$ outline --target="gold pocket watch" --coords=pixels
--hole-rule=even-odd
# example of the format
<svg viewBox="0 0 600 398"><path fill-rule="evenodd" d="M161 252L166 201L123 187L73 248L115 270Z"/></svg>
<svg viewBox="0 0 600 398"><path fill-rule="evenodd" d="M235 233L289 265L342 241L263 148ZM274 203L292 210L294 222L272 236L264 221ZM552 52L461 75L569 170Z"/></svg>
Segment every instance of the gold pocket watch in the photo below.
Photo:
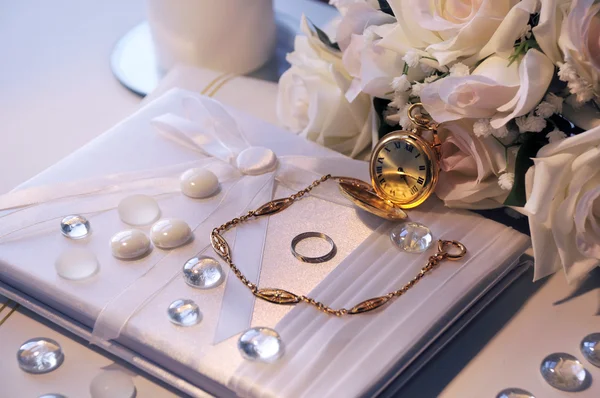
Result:
<svg viewBox="0 0 600 398"><path fill-rule="evenodd" d="M370 169L371 185L347 178L339 179L340 190L358 206L381 217L394 220L406 218L406 214L400 209L410 209L422 204L433 192L437 183L439 174L440 144L436 131L438 125L422 116L413 114L418 108L422 108L422 104L416 103L409 107L408 116L416 127L411 131L400 130L391 133L382 138L376 145L372 152L369 165ZM421 136L425 132L431 132L431 142Z"/></svg>

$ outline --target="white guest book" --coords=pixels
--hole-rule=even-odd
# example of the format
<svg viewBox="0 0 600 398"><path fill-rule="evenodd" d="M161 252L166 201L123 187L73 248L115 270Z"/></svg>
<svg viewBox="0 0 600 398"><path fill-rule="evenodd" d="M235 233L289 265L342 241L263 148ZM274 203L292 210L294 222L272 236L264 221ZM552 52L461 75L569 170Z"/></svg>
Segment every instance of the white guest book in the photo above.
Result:
<svg viewBox="0 0 600 398"><path fill-rule="evenodd" d="M30 205L4 212L0 224L0 292L193 396L200 394L200 389L221 396L349 397L373 394L413 362L484 293L512 269L529 244L527 236L470 212L445 209L435 198L409 213L410 219L430 226L435 239L460 240L469 250L463 261L446 261L400 298L374 312L338 318L327 316L306 305L280 306L256 300L231 273L219 288L201 291L184 284L181 271L184 261L206 248L211 229L273 198L286 196L325 173L368 179L367 164L341 156L234 109L229 108L248 143L224 140L232 149L229 163L200 153L194 145L205 145L201 138L205 130L231 126L222 120L207 122L207 112L193 113L185 103L214 104L188 91L172 90L68 157L21 186L25 193L0 198L0 205L20 201ZM360 301L396 290L413 278L435 251L435 245L421 255L402 252L391 243L388 232L394 225L355 208L338 195L334 182L329 183L270 219L248 223L225 235L233 247L234 262L261 287L277 287L304 294L336 307L349 308ZM163 216L184 219L194 230L194 241L168 252L155 248L147 257L130 262L112 258L108 243L112 234L131 227L121 222L114 208L119 200L136 192L155 196ZM277 329L286 347L284 357L271 365L246 362L237 351L237 339L243 327L266 326ZM290 252L291 238L309 230L328 234L337 244L338 254L326 264L300 263ZM220 192L213 198L202 200L188 198L178 193L178 174L193 165L212 168L223 177ZM53 263L60 253L72 247L85 247L96 253L100 266L99 272L84 281L69 281L58 276ZM270 147L280 160L273 180L270 175L244 176L231 168L244 145ZM169 304L180 297L195 300L204 316L201 324L181 328L169 322L166 311ZM82 240L68 240L59 231L60 216L81 212L89 217L93 234ZM188 119L193 140L178 139L155 123L157 117ZM97 185L99 190L82 195L78 189ZM204 254L217 257L209 247ZM265 183L256 190L254 181ZM148 233L149 227L137 228Z"/></svg>

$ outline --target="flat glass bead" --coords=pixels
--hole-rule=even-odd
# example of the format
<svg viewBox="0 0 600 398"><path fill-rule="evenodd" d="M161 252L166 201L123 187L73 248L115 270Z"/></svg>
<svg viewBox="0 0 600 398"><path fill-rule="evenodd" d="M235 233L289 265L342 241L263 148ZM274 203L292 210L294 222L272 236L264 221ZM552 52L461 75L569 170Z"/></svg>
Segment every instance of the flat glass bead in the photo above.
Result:
<svg viewBox="0 0 600 398"><path fill-rule="evenodd" d="M48 393L46 394L41 395L37 398L67 398L66 396L61 394L55 393Z"/></svg>
<svg viewBox="0 0 600 398"><path fill-rule="evenodd" d="M543 377L548 384L553 387L560 390L570 392L575 392L583 390L589 387L590 377L581 362L571 355L564 353L553 353L546 357L542 362L540 370Z"/></svg>
<svg viewBox="0 0 600 398"><path fill-rule="evenodd" d="M22 344L17 353L17 359L19 367L26 372L36 374L48 373L60 367L64 360L64 355L60 346L56 341L48 338L33 338Z"/></svg>
<svg viewBox="0 0 600 398"><path fill-rule="evenodd" d="M149 238L142 231L136 230L126 230L117 233L111 238L110 245L113 256L120 259L128 260L140 258L144 256L150 252L151 246Z"/></svg>
<svg viewBox="0 0 600 398"><path fill-rule="evenodd" d="M499 392L496 398L536 398L531 393L525 390L518 388L508 388Z"/></svg>
<svg viewBox="0 0 600 398"><path fill-rule="evenodd" d="M243 357L248 360L269 363L274 362L284 354L284 345L278 333L272 329L264 327L256 327L246 330L240 337L238 341L238 349Z"/></svg>
<svg viewBox="0 0 600 398"><path fill-rule="evenodd" d="M178 219L162 219L157 222L151 227L150 236L153 243L156 247L163 249L171 249L176 248L185 244L191 239L192 235L191 229L187 223Z"/></svg>
<svg viewBox="0 0 600 398"><path fill-rule="evenodd" d="M195 168L185 171L180 178L180 187L183 194L192 198L206 198L215 194L219 188L219 181L216 175L209 170L200 168Z"/></svg>
<svg viewBox="0 0 600 398"><path fill-rule="evenodd" d="M263 147L253 146L255 147L250 147L240 152L236 159L236 165L239 171L247 175L260 175L274 170L277 166L277 158L274 152L270 149Z"/></svg>
<svg viewBox="0 0 600 398"><path fill-rule="evenodd" d="M220 285L223 281L225 276L220 263L211 257L203 256L195 256L187 261L184 265L183 269L184 279L187 284L195 288L206 289L214 288Z"/></svg>
<svg viewBox="0 0 600 398"><path fill-rule="evenodd" d="M89 221L84 216L78 215L70 215L63 218L60 225L61 229L61 233L65 236L71 239L81 239L85 237L89 234L91 230Z"/></svg>
<svg viewBox="0 0 600 398"><path fill-rule="evenodd" d="M99 265L98 261L94 253L89 249L81 247L69 248L62 252L55 261L55 268L58 275L63 278L71 280L79 280L87 278L93 275L98 271Z"/></svg>
<svg viewBox="0 0 600 398"><path fill-rule="evenodd" d="M580 348L583 355L586 359L588 361L595 366L600 368L600 333L593 333L583 338L581 343Z"/></svg>
<svg viewBox="0 0 600 398"><path fill-rule="evenodd" d="M146 195L136 194L127 197L121 200L118 206L118 213L121 220L129 225L138 226L149 225L158 219L160 215L160 209L156 201L151 197Z"/></svg>
<svg viewBox="0 0 600 398"><path fill-rule="evenodd" d="M95 376L90 385L90 393L92 398L132 398L136 396L136 388L130 376L122 372L114 370L107 370Z"/></svg>
<svg viewBox="0 0 600 398"><path fill-rule="evenodd" d="M433 237L429 228L422 224L415 222L405 222L392 229L390 235L391 241L402 250L413 253L422 253L430 247L433 241Z"/></svg>
<svg viewBox="0 0 600 398"><path fill-rule="evenodd" d="M191 326L199 323L202 319L202 315L197 305L193 300L187 299L177 299L169 305L167 313L170 321L175 324L181 326Z"/></svg>

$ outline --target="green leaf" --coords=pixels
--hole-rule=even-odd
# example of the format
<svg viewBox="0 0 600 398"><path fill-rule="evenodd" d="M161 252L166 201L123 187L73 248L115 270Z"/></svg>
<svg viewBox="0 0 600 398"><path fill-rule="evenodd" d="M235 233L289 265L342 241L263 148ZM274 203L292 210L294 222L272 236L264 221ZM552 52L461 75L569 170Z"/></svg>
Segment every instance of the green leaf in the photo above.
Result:
<svg viewBox="0 0 600 398"><path fill-rule="evenodd" d="M317 36L322 43L329 48L334 50L337 51L341 51L340 47L339 46L336 42L332 42L328 35L322 30L316 26L313 22L309 20L310 25L311 24L314 29Z"/></svg>
<svg viewBox="0 0 600 398"><path fill-rule="evenodd" d="M381 11L392 16L395 16L393 11L387 0L378 0L378 1L380 8Z"/></svg>
<svg viewBox="0 0 600 398"><path fill-rule="evenodd" d="M503 205L510 206L516 206L521 207L525 205L526 201L525 179L525 175L529 168L534 164L532 158L536 156L540 148L548 142L545 137L545 133L542 132L538 133L527 133L523 134L523 142L517 154L514 174L515 174L513 187Z"/></svg>

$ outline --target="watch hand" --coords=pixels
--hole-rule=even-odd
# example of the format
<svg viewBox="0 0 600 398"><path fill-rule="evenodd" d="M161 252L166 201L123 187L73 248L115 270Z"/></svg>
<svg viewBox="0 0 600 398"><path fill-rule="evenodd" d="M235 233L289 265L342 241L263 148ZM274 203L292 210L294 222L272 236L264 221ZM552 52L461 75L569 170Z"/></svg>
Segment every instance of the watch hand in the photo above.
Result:
<svg viewBox="0 0 600 398"><path fill-rule="evenodd" d="M411 179L418 180L418 178L413 175L407 173L403 171L398 170L398 174L400 174L406 182L406 177L413 178Z"/></svg>
<svg viewBox="0 0 600 398"><path fill-rule="evenodd" d="M397 171L401 176L404 181L405 184L408 188L408 184L409 185L407 180L406 177L407 174L404 172L402 167L399 167L397 170Z"/></svg>

